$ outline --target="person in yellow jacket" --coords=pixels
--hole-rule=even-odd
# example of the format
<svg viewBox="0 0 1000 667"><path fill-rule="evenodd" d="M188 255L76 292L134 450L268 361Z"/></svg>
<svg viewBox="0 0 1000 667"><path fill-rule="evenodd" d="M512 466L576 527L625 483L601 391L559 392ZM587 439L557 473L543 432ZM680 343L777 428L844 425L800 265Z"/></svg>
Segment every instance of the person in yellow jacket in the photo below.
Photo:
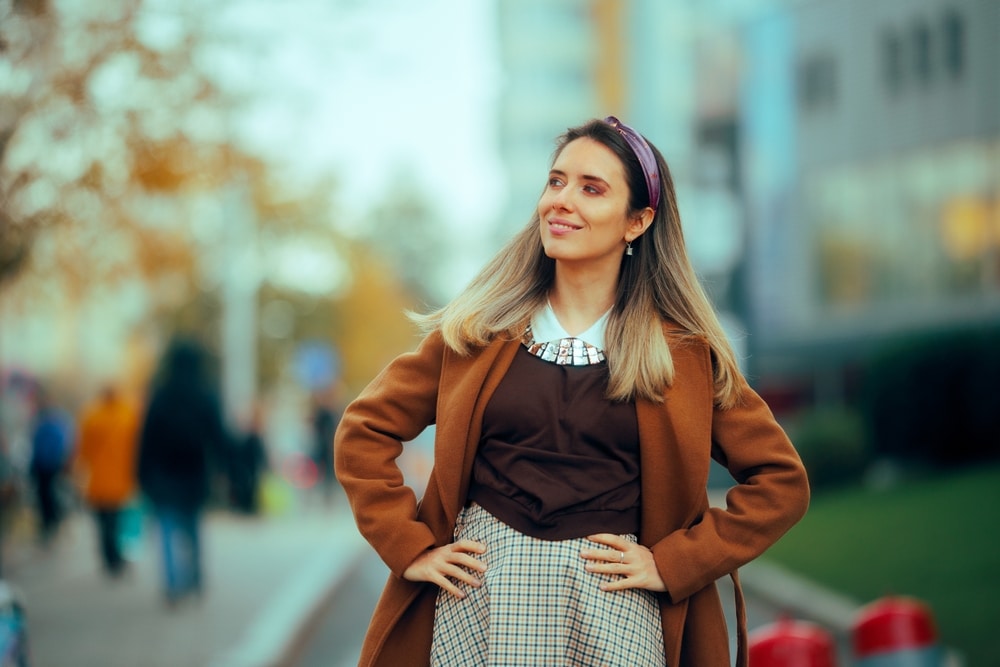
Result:
<svg viewBox="0 0 1000 667"><path fill-rule="evenodd" d="M82 496L94 513L98 531L101 560L106 572L115 578L124 572L126 564L119 540L120 524L124 509L134 497L136 490L136 459L139 418L137 407L121 393L116 386L110 384L103 387L96 399L84 409L79 421L77 454L74 471L81 485Z"/></svg>

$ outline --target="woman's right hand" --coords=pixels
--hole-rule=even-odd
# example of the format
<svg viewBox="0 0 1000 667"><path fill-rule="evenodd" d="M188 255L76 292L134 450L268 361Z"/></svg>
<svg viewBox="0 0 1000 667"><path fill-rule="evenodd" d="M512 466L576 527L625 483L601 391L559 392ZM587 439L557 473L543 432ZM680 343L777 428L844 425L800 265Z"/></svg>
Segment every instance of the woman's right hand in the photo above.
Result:
<svg viewBox="0 0 1000 667"><path fill-rule="evenodd" d="M457 580L478 588L482 582L472 572L485 573L486 565L472 555L485 553L486 549L484 544L472 540L464 539L459 541L426 551L416 558L403 573L403 579L416 582L424 581L434 583L457 598L464 598L465 594L452 580Z"/></svg>

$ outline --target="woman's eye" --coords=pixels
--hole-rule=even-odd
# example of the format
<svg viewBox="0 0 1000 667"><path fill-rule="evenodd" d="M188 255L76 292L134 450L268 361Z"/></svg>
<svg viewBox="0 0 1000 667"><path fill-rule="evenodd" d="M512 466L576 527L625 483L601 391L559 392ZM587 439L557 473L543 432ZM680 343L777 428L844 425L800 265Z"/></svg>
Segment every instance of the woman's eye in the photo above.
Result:
<svg viewBox="0 0 1000 667"><path fill-rule="evenodd" d="M600 190L595 186L591 185L588 185L583 188L585 192L592 194L599 194Z"/></svg>
<svg viewBox="0 0 1000 667"><path fill-rule="evenodd" d="M562 180L556 177L551 177L548 181L548 185L551 187L558 187L562 185Z"/></svg>

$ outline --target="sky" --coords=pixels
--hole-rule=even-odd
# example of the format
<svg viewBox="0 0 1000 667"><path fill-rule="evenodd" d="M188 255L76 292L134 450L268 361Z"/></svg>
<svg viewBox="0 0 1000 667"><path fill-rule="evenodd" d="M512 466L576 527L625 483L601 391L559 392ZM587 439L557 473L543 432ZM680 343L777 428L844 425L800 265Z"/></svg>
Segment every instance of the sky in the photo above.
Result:
<svg viewBox="0 0 1000 667"><path fill-rule="evenodd" d="M243 77L240 85L256 87L260 96L240 122L241 130L264 152L293 159L289 169L301 170L303 179L326 168L335 169L342 184L341 203L357 213L372 207L401 174L417 180L416 187L427 190L433 205L453 225L466 226L471 219L483 227L499 207L504 190L494 140L494 111L499 82L492 0L381 0L361 1L300 0L283 4L267 0L232 0L217 23L257 43L251 73L245 60L229 64L227 79Z"/></svg>
<svg viewBox="0 0 1000 667"><path fill-rule="evenodd" d="M142 93L139 58L123 53L108 59L92 82L93 96L103 107L145 103L144 117L158 118L167 129L175 125L169 106L154 103L163 96L190 97L183 84L196 84L195 72L208 78L228 101L224 109L187 107L179 121L188 135L208 142L234 141L248 152L262 157L290 184L328 183L331 172L337 185L333 198L336 225L348 233L365 222L367 212L381 207L395 187L424 197L434 221L446 230L447 276L433 276L452 291L470 279L494 249L489 245L506 192L496 141L496 109L501 81L493 0L141 0L134 26L141 45L168 56L189 47L192 70L169 86ZM302 268L330 262L317 248L297 248L282 274L305 276L312 289L327 289L328 284ZM118 9L89 9L70 0L56 0L69 20L82 23L92 14L106 19L124 11L130 0L120 0Z"/></svg>

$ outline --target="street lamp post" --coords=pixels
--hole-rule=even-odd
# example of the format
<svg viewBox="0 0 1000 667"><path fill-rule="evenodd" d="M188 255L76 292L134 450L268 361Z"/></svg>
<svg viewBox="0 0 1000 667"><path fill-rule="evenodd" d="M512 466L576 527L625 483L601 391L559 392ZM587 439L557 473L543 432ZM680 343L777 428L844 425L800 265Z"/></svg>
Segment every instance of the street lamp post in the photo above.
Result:
<svg viewBox="0 0 1000 667"><path fill-rule="evenodd" d="M257 256L256 221L253 207L249 205L250 194L245 183L237 182L227 187L223 192L221 203L224 229L222 252L219 257L225 262L221 287L222 328L221 335L221 371L223 404L230 427L237 426L248 416L257 391L257 339L257 295L260 282L260 269Z"/></svg>

